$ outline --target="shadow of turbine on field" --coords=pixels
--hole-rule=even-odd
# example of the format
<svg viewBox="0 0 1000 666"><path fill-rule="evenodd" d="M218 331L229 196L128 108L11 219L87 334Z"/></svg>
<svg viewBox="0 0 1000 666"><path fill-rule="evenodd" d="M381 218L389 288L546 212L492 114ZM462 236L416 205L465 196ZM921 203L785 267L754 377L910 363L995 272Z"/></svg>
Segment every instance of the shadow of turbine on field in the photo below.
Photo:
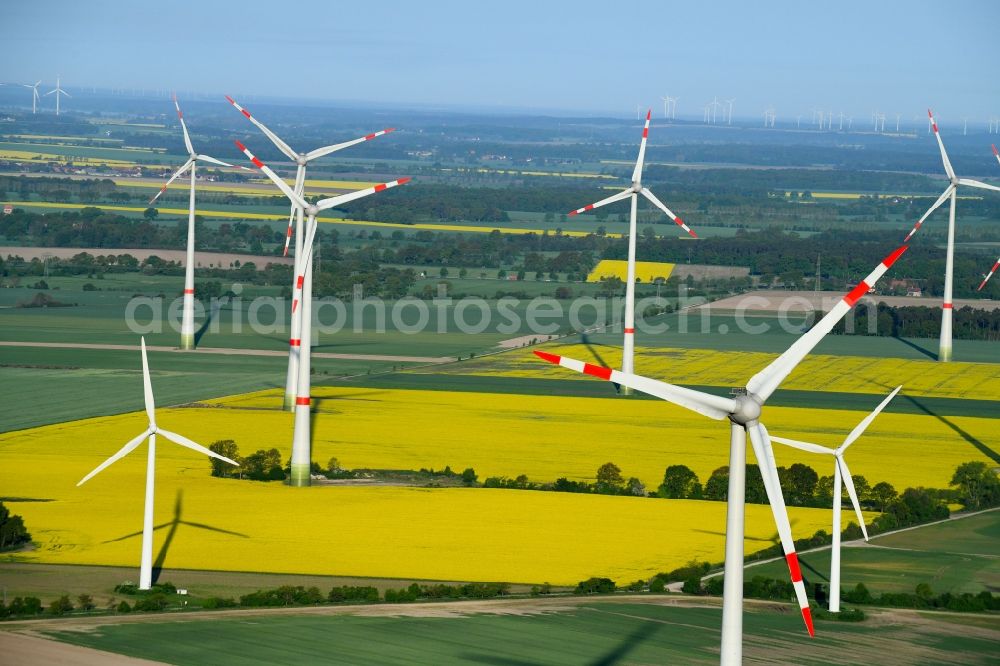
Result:
<svg viewBox="0 0 1000 666"><path fill-rule="evenodd" d="M587 333L581 333L580 337L582 344L584 344L599 366L606 368L611 367L599 353L590 339ZM620 386L616 383L612 382L617 393L621 392Z"/></svg>
<svg viewBox="0 0 1000 666"><path fill-rule="evenodd" d="M935 418L952 430L968 443L975 447L979 452L988 457L996 463L1000 464L1000 454L995 451L983 442L944 416L939 414L928 407L923 403L917 399L904 393L899 393L901 397L909 402L922 412Z"/></svg>
<svg viewBox="0 0 1000 666"><path fill-rule="evenodd" d="M660 629L662 625L652 622L647 622L640 626L616 646L606 653L591 661L583 662L590 666L613 666L617 664L640 645L648 640ZM484 664L490 664L496 666L543 666L542 662L529 661L515 658L484 654L466 653L458 656L464 660Z"/></svg>
<svg viewBox="0 0 1000 666"><path fill-rule="evenodd" d="M933 360L938 360L938 354L929 349L919 345L912 341L902 337L896 336L892 338L909 347Z"/></svg>
<svg viewBox="0 0 1000 666"><path fill-rule="evenodd" d="M216 527L201 523L182 520L183 496L183 491L178 489L175 502L173 520L153 527L154 532L169 527L165 540L154 562L152 572L152 582L157 582L170 547L180 525L206 530L243 538L250 538L249 535ZM113 539L101 543L108 543L119 542L142 535L142 530Z"/></svg>
<svg viewBox="0 0 1000 666"><path fill-rule="evenodd" d="M194 334L194 342L196 347L199 346L202 338L209 329L213 320L217 318L222 308L222 303L217 300L213 300L210 307L210 310L207 314L204 321Z"/></svg>

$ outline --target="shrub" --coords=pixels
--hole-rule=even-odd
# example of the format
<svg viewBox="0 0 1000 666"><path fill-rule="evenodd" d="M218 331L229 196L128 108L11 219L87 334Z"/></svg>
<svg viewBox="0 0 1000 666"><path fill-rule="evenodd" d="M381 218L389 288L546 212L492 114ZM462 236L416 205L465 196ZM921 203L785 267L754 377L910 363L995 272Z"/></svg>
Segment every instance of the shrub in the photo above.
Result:
<svg viewBox="0 0 1000 666"><path fill-rule="evenodd" d="M120 613L128 613L132 611L132 609L127 601L123 600L116 606L116 611Z"/></svg>
<svg viewBox="0 0 1000 666"><path fill-rule="evenodd" d="M213 597L209 597L202 602L202 608L207 609L228 608L238 606L237 602L232 598Z"/></svg>
<svg viewBox="0 0 1000 666"><path fill-rule="evenodd" d="M157 592L137 600L133 606L134 610L141 611L162 611L167 607L168 603L166 596L163 593Z"/></svg>
<svg viewBox="0 0 1000 666"><path fill-rule="evenodd" d="M682 592L686 594L700 595L704 593L701 583L701 579L700 576L692 576L684 581L682 588Z"/></svg>
<svg viewBox="0 0 1000 666"><path fill-rule="evenodd" d="M68 612L72 611L74 607L68 595L63 595L57 599L52 601L49 606L48 611L50 614L60 616Z"/></svg>

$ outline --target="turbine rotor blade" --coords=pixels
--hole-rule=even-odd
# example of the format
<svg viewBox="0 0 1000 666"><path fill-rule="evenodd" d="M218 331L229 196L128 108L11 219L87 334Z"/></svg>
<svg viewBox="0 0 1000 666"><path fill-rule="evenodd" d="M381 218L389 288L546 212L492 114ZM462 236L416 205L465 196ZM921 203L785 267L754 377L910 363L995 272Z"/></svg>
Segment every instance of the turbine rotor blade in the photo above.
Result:
<svg viewBox="0 0 1000 666"><path fill-rule="evenodd" d="M1000 259L998 259L991 269L988 274L985 275L983 280L977 288L977 291L981 291L985 286L990 279L1000 266Z"/></svg>
<svg viewBox="0 0 1000 666"><path fill-rule="evenodd" d="M388 128L372 133L356 139L341 143L323 147L307 152L305 157L308 162L318 158L349 147L361 143L371 140L375 138L395 131L396 128Z"/></svg>
<svg viewBox="0 0 1000 666"><path fill-rule="evenodd" d="M617 384L626 386L704 415L717 420L723 419L735 411L736 405L734 400L662 382L637 375L624 373L604 367L594 365L566 357L535 350L535 355L546 361L584 374L588 374Z"/></svg>
<svg viewBox="0 0 1000 666"><path fill-rule="evenodd" d="M995 191L1000 191L1000 187L992 185L979 181L971 179L959 178L958 181L960 185Z"/></svg>
<svg viewBox="0 0 1000 666"><path fill-rule="evenodd" d="M785 504L776 469L768 433L761 423L755 422L746 428L758 462L786 561L804 623L810 636L815 636L810 606L806 593Z"/></svg>
<svg viewBox="0 0 1000 666"><path fill-rule="evenodd" d="M189 155L193 155L195 154L182 113L177 100L176 95L174 95L173 99L178 117L182 128L185 145Z"/></svg>
<svg viewBox="0 0 1000 666"><path fill-rule="evenodd" d="M140 445L143 440L154 432L154 429L151 427L127 443L117 452L102 463L79 481L76 485L78 487L114 463L127 455Z"/></svg>
<svg viewBox="0 0 1000 666"><path fill-rule="evenodd" d="M236 168L246 171L253 171L249 168L241 165L234 165L203 154L198 154L194 157L198 160L214 164L225 167Z"/></svg>
<svg viewBox="0 0 1000 666"><path fill-rule="evenodd" d="M190 168L194 161L193 159L189 158L166 182L161 188L150 200L148 204L150 206L165 192L170 184L176 179L185 173Z"/></svg>
<svg viewBox="0 0 1000 666"><path fill-rule="evenodd" d="M812 350L833 328L856 303L859 299L867 293L889 269L909 248L905 245L898 248L884 259L865 279L858 283L852 291L847 294L809 331L803 334L778 358L751 378L746 387L749 393L756 395L762 404L767 400L784 380Z"/></svg>
<svg viewBox="0 0 1000 666"><path fill-rule="evenodd" d="M156 430L155 417L155 407L149 371L145 341L143 336L141 339L141 351L143 375L144 400L145 408L149 421L150 428Z"/></svg>
<svg viewBox="0 0 1000 666"><path fill-rule="evenodd" d="M938 144L940 151L944 168L949 179L954 179L956 176L939 133L938 127L935 119L930 109L928 109L928 115L931 121L934 134Z"/></svg>
<svg viewBox="0 0 1000 666"><path fill-rule="evenodd" d="M412 179L409 177L405 177L396 180L346 194L320 200L316 204L316 208L320 211L329 209L382 191L408 183Z"/></svg>
<svg viewBox="0 0 1000 666"><path fill-rule="evenodd" d="M812 453L822 454L835 455L835 450L815 444L776 436L770 436L771 440L793 448Z"/></svg>
<svg viewBox="0 0 1000 666"><path fill-rule="evenodd" d="M161 429L157 429L157 434L162 436L175 443L186 447L203 454L223 461L235 466L239 466L237 462L218 454L203 446L183 436L173 432Z"/></svg>
<svg viewBox="0 0 1000 666"><path fill-rule="evenodd" d="M841 473L857 517L865 540L868 541L869 539L852 476L845 461L841 455L837 455L836 460L837 464L840 468Z"/></svg>
<svg viewBox="0 0 1000 666"><path fill-rule="evenodd" d="M913 228L905 238L904 243L908 242L911 237L917 232L927 218L950 197L955 188L955 184L949 184L949 185L939 198L935 202L924 214L918 221Z"/></svg>
<svg viewBox="0 0 1000 666"><path fill-rule="evenodd" d="M648 109L638 155L636 165L633 172L632 179L633 184L641 181L641 175L643 167L651 117L651 109Z"/></svg>
<svg viewBox="0 0 1000 666"><path fill-rule="evenodd" d="M597 202L575 210L568 213L568 216L574 216L594 209L605 205L626 199L635 193L630 189L626 189L619 193Z"/></svg>
<svg viewBox="0 0 1000 666"><path fill-rule="evenodd" d="M845 439L843 444L837 449L837 453L841 454L855 441L860 437L872 422L898 393L902 389L902 384L893 390L879 405L858 424Z"/></svg>
<svg viewBox="0 0 1000 666"><path fill-rule="evenodd" d="M255 165L295 204L305 209L309 208L309 204L304 199L285 183L285 181L247 149L247 147L241 142L236 139L235 144L251 161Z"/></svg>
<svg viewBox="0 0 1000 666"><path fill-rule="evenodd" d="M665 205L647 188L642 188L641 193L658 208L659 208L670 218L693 238L698 238L697 234L678 216L676 215Z"/></svg>
<svg viewBox="0 0 1000 666"><path fill-rule="evenodd" d="M279 137L251 115L251 113L241 106L230 96L226 95L225 98L251 122L262 131L285 156L294 161L298 159L298 154Z"/></svg>

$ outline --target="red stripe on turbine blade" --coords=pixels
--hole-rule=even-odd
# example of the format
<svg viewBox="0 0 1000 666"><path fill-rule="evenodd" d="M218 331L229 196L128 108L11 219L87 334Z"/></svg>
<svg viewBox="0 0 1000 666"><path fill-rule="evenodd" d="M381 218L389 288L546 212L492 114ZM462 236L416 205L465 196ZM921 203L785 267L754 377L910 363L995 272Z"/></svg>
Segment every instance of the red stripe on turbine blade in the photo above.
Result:
<svg viewBox="0 0 1000 666"><path fill-rule="evenodd" d="M646 119L648 122L651 118L651 110L650 108L647 112L647 115Z"/></svg>
<svg viewBox="0 0 1000 666"><path fill-rule="evenodd" d="M184 289L183 292L185 294L194 294L194 290L192 289Z"/></svg>
<svg viewBox="0 0 1000 666"><path fill-rule="evenodd" d="M252 163L256 166L262 169L265 165L255 156L251 158Z"/></svg>
<svg viewBox="0 0 1000 666"><path fill-rule="evenodd" d="M295 312L297 307L298 301L296 298L295 300L293 300L292 311L293 315Z"/></svg>
<svg viewBox="0 0 1000 666"><path fill-rule="evenodd" d="M853 307L857 301L869 291L870 287L864 280L857 284L851 292L844 296L843 300L851 307Z"/></svg>
<svg viewBox="0 0 1000 666"><path fill-rule="evenodd" d="M993 150L994 155L1000 156L1000 150L999 152L995 145L996 144L991 144L992 152Z"/></svg>
<svg viewBox="0 0 1000 666"><path fill-rule="evenodd" d="M379 135L375 133L374 133L363 136L364 140L370 140Z"/></svg>
<svg viewBox="0 0 1000 666"><path fill-rule="evenodd" d="M610 380L612 369L600 366L596 366L585 362L584 367L584 373L606 380Z"/></svg>
<svg viewBox="0 0 1000 666"><path fill-rule="evenodd" d="M290 346L300 346L300 339L290 339Z"/></svg>
<svg viewBox="0 0 1000 666"><path fill-rule="evenodd" d="M308 397L296 397L296 405L309 406L310 404L310 398Z"/></svg>
<svg viewBox="0 0 1000 666"><path fill-rule="evenodd" d="M645 127L643 133L643 139L649 138L648 137L648 127Z"/></svg>
<svg viewBox="0 0 1000 666"><path fill-rule="evenodd" d="M786 555L786 561L788 565L791 577L793 583L802 581L802 577L797 555L797 553L793 552Z"/></svg>
<svg viewBox="0 0 1000 666"><path fill-rule="evenodd" d="M387 187L387 185L383 183L384 184L379 184L374 187L374 192L379 192L385 190Z"/></svg>
<svg viewBox="0 0 1000 666"><path fill-rule="evenodd" d="M303 287L304 277L303 275L299 275L297 279L297 288L301 289Z"/></svg>
<svg viewBox="0 0 1000 666"><path fill-rule="evenodd" d="M594 205L593 204L589 204L582 209L585 211L589 211L594 209Z"/></svg>
<svg viewBox="0 0 1000 666"><path fill-rule="evenodd" d="M936 133L938 133L938 127L935 121L932 124L933 131Z"/></svg>
<svg viewBox="0 0 1000 666"><path fill-rule="evenodd" d="M292 236L293 230L291 226L289 226L287 230L286 237L290 238Z"/></svg>
<svg viewBox="0 0 1000 666"><path fill-rule="evenodd" d="M987 282L988 278L986 279L984 279L977 288L977 291L981 291Z"/></svg>
<svg viewBox="0 0 1000 666"><path fill-rule="evenodd" d="M242 142L238 140L234 140L235 145L243 152L247 152L247 148L246 147Z"/></svg>
<svg viewBox="0 0 1000 666"><path fill-rule="evenodd" d="M395 181L397 185L402 185L407 183L411 181L413 177L404 177Z"/></svg>
<svg viewBox="0 0 1000 666"><path fill-rule="evenodd" d="M568 213L568 216L574 216L578 215L580 211L576 210L575 210Z"/></svg>
<svg viewBox="0 0 1000 666"><path fill-rule="evenodd" d="M811 608L807 607L801 609L802 616L808 631L810 637L815 637L815 632L811 612Z"/></svg>
<svg viewBox="0 0 1000 666"><path fill-rule="evenodd" d="M953 303L943 303L943 306L941 306L945 309L953 309Z"/></svg>
<svg viewBox="0 0 1000 666"><path fill-rule="evenodd" d="M251 118L251 114L245 109L243 109L241 108L240 110L245 117L249 119Z"/></svg>
<svg viewBox="0 0 1000 666"><path fill-rule="evenodd" d="M882 264L889 268L909 249L909 246L903 245L898 248L884 259L882 262Z"/></svg>
<svg viewBox="0 0 1000 666"><path fill-rule="evenodd" d="M624 331L625 334L634 334L634 328L625 328Z"/></svg>
<svg viewBox="0 0 1000 666"><path fill-rule="evenodd" d="M561 359L562 358L558 355L536 350L532 352L541 359L554 364L559 364Z"/></svg>

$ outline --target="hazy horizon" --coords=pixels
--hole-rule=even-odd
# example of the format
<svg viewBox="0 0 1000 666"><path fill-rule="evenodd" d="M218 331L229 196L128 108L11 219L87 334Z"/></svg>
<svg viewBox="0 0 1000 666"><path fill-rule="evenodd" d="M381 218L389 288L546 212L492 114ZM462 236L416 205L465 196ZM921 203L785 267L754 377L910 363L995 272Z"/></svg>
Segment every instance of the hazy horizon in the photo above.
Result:
<svg viewBox="0 0 1000 666"><path fill-rule="evenodd" d="M305 99L322 102L559 115L634 117L637 104L663 116L662 95L678 96L677 117L699 120L705 103L735 98L733 118L755 118L772 105L780 122L809 121L812 108L855 116L855 122L868 122L876 108L893 124L897 113L908 123L932 106L945 122L985 123L988 117L1000 115L1000 96L987 68L1000 52L990 26L1000 24L1000 3L966 0L941 9L923 1L887 7L848 1L829 8L781 2L763 8L725 3L702 8L683 4L650 5L614 15L598 2L535 4L514 0L501 6L477 6L448 1L427 7L393 0L366 12L351 11L357 6L307 1L277 5L251 1L224 7L186 1L155 9L114 0L80 3L41 0L4 6L5 42L18 53L0 62L0 80L13 84L43 80L43 90L51 89L58 74L68 88L171 90L211 96L226 93L275 99Z"/></svg>

